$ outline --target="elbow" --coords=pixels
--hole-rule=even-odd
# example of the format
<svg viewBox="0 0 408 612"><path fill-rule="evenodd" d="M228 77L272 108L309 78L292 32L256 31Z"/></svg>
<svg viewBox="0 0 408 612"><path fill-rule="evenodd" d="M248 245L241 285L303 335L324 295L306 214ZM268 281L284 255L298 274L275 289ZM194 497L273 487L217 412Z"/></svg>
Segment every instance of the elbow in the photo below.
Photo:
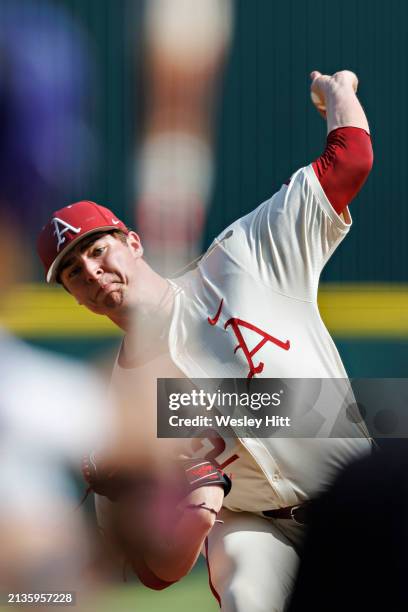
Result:
<svg viewBox="0 0 408 612"><path fill-rule="evenodd" d="M374 160L374 154L370 136L365 132L359 134L359 137L354 144L353 159L353 173L356 179L356 182L362 185L367 179L373 166Z"/></svg>
<svg viewBox="0 0 408 612"><path fill-rule="evenodd" d="M149 560L152 569L149 568L149 573L140 574L140 570L136 572L141 582L147 587L154 590L161 590L165 589L184 578L191 570L194 567L196 559L192 560L183 560L179 559L170 564L164 563L161 560L156 562Z"/></svg>
<svg viewBox="0 0 408 612"><path fill-rule="evenodd" d="M165 589L173 585L177 580L170 581L166 581L154 575L148 579L138 576L143 585L152 590L160 591Z"/></svg>
<svg viewBox="0 0 408 612"><path fill-rule="evenodd" d="M148 588L154 590L163 590L169 587L184 576L177 577L170 579L165 579L158 576L156 572L147 565L144 561L139 558L135 561L129 560L131 568L142 584Z"/></svg>
<svg viewBox="0 0 408 612"><path fill-rule="evenodd" d="M374 158L371 140L368 134L364 133L364 139L361 139L354 148L352 155L347 157L346 162L339 173L342 178L342 183L343 199L341 207L340 205L341 210L349 203L353 200L360 191L365 183L372 169Z"/></svg>
<svg viewBox="0 0 408 612"><path fill-rule="evenodd" d="M371 140L366 142L366 147L362 148L359 155L355 159L355 173L359 178L361 183L364 183L368 177L372 169L374 160L373 150Z"/></svg>
<svg viewBox="0 0 408 612"><path fill-rule="evenodd" d="M374 162L374 154L372 144L370 138L370 141L367 154L367 165L368 171L367 169L368 174L371 170Z"/></svg>
<svg viewBox="0 0 408 612"><path fill-rule="evenodd" d="M353 141L349 143L350 147L349 152L345 160L347 163L349 176L353 177L354 184L361 188L371 172L374 160L373 149L370 136L365 131L361 130L355 136Z"/></svg>

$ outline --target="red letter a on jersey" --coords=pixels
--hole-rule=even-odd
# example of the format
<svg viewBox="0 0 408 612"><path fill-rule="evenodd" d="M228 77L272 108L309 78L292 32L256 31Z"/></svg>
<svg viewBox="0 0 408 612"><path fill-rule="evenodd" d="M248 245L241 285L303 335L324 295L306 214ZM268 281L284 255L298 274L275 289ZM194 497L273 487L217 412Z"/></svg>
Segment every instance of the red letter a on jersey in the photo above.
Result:
<svg viewBox="0 0 408 612"><path fill-rule="evenodd" d="M290 346L290 341L283 342L252 324L238 318L232 317L224 325L225 330L230 325L238 341L238 344L235 349L234 353L241 348L247 360L249 367L249 373L247 377L250 380L254 375L262 372L264 368L264 363L260 362L256 367L253 362L254 355L268 342L270 342L285 350L289 350ZM243 327L252 331L260 335L262 338L258 344L250 351L243 337L240 327ZM223 304L223 300L222 299L216 314L213 318L208 317L208 322L212 325L216 325L220 316Z"/></svg>

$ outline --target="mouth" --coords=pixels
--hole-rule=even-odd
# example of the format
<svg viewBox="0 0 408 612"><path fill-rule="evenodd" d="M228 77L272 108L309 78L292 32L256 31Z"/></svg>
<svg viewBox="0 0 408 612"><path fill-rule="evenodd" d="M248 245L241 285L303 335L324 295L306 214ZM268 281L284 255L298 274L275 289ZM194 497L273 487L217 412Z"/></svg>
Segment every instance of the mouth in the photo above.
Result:
<svg viewBox="0 0 408 612"><path fill-rule="evenodd" d="M93 301L98 304L98 301L105 300L107 296L114 292L119 290L122 283L118 281L112 281L102 285L100 285L96 293Z"/></svg>

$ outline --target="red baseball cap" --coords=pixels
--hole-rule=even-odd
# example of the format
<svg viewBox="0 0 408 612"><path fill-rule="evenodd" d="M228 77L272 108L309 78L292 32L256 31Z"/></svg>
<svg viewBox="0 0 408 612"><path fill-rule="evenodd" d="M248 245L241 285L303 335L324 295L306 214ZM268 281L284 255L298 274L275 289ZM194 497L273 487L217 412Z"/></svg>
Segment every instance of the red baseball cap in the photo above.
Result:
<svg viewBox="0 0 408 612"><path fill-rule="evenodd" d="M55 281L59 264L66 253L85 237L93 233L106 230L120 230L126 233L129 231L125 224L110 210L91 201L79 201L54 212L50 220L41 230L37 243L37 250L45 269L46 279L48 283Z"/></svg>

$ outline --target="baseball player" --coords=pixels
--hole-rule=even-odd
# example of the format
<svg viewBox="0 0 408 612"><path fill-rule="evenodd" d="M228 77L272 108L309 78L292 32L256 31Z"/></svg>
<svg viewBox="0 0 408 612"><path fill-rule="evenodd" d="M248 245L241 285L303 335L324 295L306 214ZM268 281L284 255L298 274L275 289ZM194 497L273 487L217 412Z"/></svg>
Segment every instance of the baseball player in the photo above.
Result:
<svg viewBox="0 0 408 612"><path fill-rule="evenodd" d="M56 212L40 234L38 245L48 283L57 280L82 304L95 313L106 315L126 333L115 368L117 377L147 379L147 371L154 369L156 376L228 378L278 377L347 378L341 359L319 315L317 303L318 280L323 267L350 229L351 217L347 206L362 186L372 166L372 151L367 120L356 95L357 78L353 72L341 71L332 76L311 72L313 101L327 121L328 136L325 151L315 162L295 172L276 194L245 217L237 220L216 238L195 269L173 282L158 276L143 258L142 240L107 209L90 202L79 202ZM270 438L222 439L216 436L192 442L192 451L233 475L231 492L224 498L225 487L219 485L196 488L181 505L176 538L164 551L158 546L143 560L160 589L179 579L190 569L204 544L212 589L223 610L230 612L266 612L283 610L291 590L297 562L297 549L303 530L305 502L327 486L337 472L355 456L370 451L369 437L352 437L328 439ZM189 537L183 538L184 521Z"/></svg>

